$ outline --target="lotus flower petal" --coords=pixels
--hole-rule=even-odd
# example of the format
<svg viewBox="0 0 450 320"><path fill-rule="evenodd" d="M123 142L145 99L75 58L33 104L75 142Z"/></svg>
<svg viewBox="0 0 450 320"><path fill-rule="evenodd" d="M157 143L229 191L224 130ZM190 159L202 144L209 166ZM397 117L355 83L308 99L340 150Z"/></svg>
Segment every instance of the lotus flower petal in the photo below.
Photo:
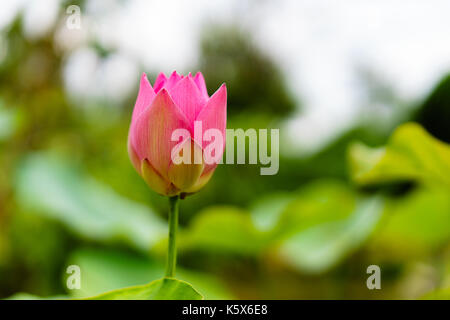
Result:
<svg viewBox="0 0 450 320"><path fill-rule="evenodd" d="M164 88L168 90L170 94L172 91L170 90L176 86L179 81L183 79L183 77L179 75L176 71L174 71L166 82L164 86Z"/></svg>
<svg viewBox="0 0 450 320"><path fill-rule="evenodd" d="M165 74L161 72L157 77L154 84L154 89L155 93L158 93L163 87L167 80L167 78Z"/></svg>
<svg viewBox="0 0 450 320"><path fill-rule="evenodd" d="M194 193L198 191L204 187L209 181L213 175L214 171L215 170L210 170L207 172L204 171L199 178L195 184L189 188L185 189L184 192L190 194L190 193Z"/></svg>
<svg viewBox="0 0 450 320"><path fill-rule="evenodd" d="M199 89L203 96L207 99L209 98L207 91L206 84L203 76L201 72L199 72L195 75L194 80L194 81Z"/></svg>
<svg viewBox="0 0 450 320"><path fill-rule="evenodd" d="M147 159L142 162L141 173L142 171L142 176L146 182L153 190L162 195L169 195L169 196L177 194L179 191L174 185L166 180L155 170Z"/></svg>
<svg viewBox="0 0 450 320"><path fill-rule="evenodd" d="M227 93L224 84L209 98L206 86L202 73L198 72L194 77L190 74L183 76L174 71L168 79L163 72L159 74L152 88L145 74L142 75L138 97L136 101L129 132L127 147L130 159L136 170L151 188L160 194L170 196L180 194L190 194L198 191L210 180L217 165L216 163L209 164L205 162L204 156L211 148L210 141L199 141L207 129L217 129L222 135L224 145L219 152L218 158L222 156L225 145ZM177 150L190 151L191 160L181 163L172 160L172 152ZM172 140L172 134L178 129L182 129L189 133L182 142ZM199 137L194 135L194 128L198 127L196 121L200 121L202 129Z"/></svg>
<svg viewBox="0 0 450 320"><path fill-rule="evenodd" d="M190 138L183 141L179 146L182 151L190 150L190 156L186 158L189 162L176 164L172 162L169 167L168 173L169 179L176 187L182 190L186 189L193 186L198 180L204 169L204 164L202 154L202 148ZM200 160L199 163L195 163L196 158Z"/></svg>
<svg viewBox="0 0 450 320"><path fill-rule="evenodd" d="M129 157L136 171L140 174L141 174L141 162L134 148L131 143L131 139L129 137L127 144L127 146Z"/></svg>
<svg viewBox="0 0 450 320"><path fill-rule="evenodd" d="M207 130L212 128L217 129L222 133L223 139L223 147L221 151L222 153L225 147L226 129L226 121L227 93L226 86L224 83L213 95L209 100L206 105L201 111L198 116L196 120L202 122L202 128L204 133ZM205 172L208 172L214 169L218 164L206 164L205 168ZM205 148L210 142L204 140L203 143L202 148Z"/></svg>
<svg viewBox="0 0 450 320"><path fill-rule="evenodd" d="M150 83L149 82L145 73L143 73L141 77L139 93L136 101L132 116L132 121L133 123L136 119L142 112L146 107L149 107L155 96L155 93Z"/></svg>
<svg viewBox="0 0 450 320"><path fill-rule="evenodd" d="M201 109L206 105L206 99L202 95L196 84L191 76L187 76L180 80L176 85L170 92L171 96L173 100L186 116L190 123L192 124L196 118Z"/></svg>
<svg viewBox="0 0 450 320"><path fill-rule="evenodd" d="M153 100L152 105L143 112L134 124L131 134L131 142L137 155L141 161L147 158L153 167L163 178L168 180L168 168L171 161L171 150L177 143L171 140L172 132L177 129L185 129L190 131L190 127L189 123L184 115L174 103L168 93L166 89L162 89Z"/></svg>

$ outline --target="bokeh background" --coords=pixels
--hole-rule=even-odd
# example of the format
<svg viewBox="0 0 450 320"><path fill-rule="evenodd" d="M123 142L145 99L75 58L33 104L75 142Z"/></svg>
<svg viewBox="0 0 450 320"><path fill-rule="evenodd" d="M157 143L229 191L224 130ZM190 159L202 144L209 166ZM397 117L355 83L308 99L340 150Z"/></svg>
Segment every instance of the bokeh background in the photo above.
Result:
<svg viewBox="0 0 450 320"><path fill-rule="evenodd" d="M450 1L384 1L355 0L339 1L205 1L114 1L11 0L0 3L0 298L55 297L86 297L116 288L145 283L163 277L167 239L167 199L152 192L132 168L126 150L127 132L141 72L146 71L152 83L159 72L203 72L210 95L225 81L228 88L228 128L280 128L280 167L277 176L260 176L259 165L220 165L210 183L200 192L181 201L178 267L177 277L189 282L208 299L412 299L426 297L450 297L450 43ZM81 267L82 289L68 290L66 268L73 263ZM367 269L371 265L381 266L381 290L367 290ZM68 29L68 5L78 5L81 10L81 28Z"/></svg>

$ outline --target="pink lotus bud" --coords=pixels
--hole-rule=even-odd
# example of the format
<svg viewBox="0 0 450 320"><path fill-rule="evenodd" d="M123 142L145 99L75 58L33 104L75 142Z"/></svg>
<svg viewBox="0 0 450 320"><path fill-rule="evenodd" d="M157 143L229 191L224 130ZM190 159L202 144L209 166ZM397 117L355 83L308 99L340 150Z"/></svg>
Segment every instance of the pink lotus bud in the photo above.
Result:
<svg viewBox="0 0 450 320"><path fill-rule="evenodd" d="M194 78L191 74L184 76L174 72L168 79L162 72L157 78L152 88L145 73L141 77L139 93L135 104L128 136L128 152L134 167L152 189L162 195L171 196L183 193L195 193L208 182L217 166L217 162L207 161L205 155L211 142L209 138L204 139L203 133L210 129L214 129L222 135L222 146L215 150L214 159L221 159L224 150L226 123L226 116L227 96L225 83L209 98L203 76L199 71ZM183 154L186 150L190 152L191 161L178 162L174 160L174 156L182 149L181 155L185 156L190 153ZM180 141L174 139L174 133L177 129L187 133ZM198 132L198 126L203 132Z"/></svg>

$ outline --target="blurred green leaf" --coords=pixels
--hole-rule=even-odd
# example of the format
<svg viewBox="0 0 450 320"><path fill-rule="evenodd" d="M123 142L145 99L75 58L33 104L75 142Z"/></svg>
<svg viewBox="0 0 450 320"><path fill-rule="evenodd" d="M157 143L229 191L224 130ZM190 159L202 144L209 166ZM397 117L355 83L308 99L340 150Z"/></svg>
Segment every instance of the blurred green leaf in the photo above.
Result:
<svg viewBox="0 0 450 320"><path fill-rule="evenodd" d="M446 144L436 139L426 132L420 125L413 123L409 123L399 126L389 140L387 146L384 148L373 149L357 143L352 145L349 149L349 155L351 174L353 180L362 185L383 183L395 181L416 181L432 185L443 185L450 189L450 147Z"/></svg>
<svg viewBox="0 0 450 320"><path fill-rule="evenodd" d="M19 167L16 179L16 195L19 203L31 212L52 218L61 222L80 236L95 240L106 241L123 241L139 249L146 251L161 238L166 236L167 228L165 222L147 207L128 200L118 195L112 190L87 176L59 157L38 153L27 156Z"/></svg>
<svg viewBox="0 0 450 320"><path fill-rule="evenodd" d="M272 230L279 220L281 215L284 211L287 206L293 199L293 195L288 193L276 193L263 196L254 203L251 208L251 217L254 224L259 230L264 231Z"/></svg>
<svg viewBox="0 0 450 320"><path fill-rule="evenodd" d="M212 252L230 253L254 256L258 255L276 241L281 241L313 226L332 221L339 221L349 216L355 208L355 194L346 184L335 180L320 180L309 184L296 192L290 193L280 193L265 195L252 205L251 213L231 206L217 206L208 208L199 213L179 237L179 244L180 250L202 250Z"/></svg>
<svg viewBox="0 0 450 320"><path fill-rule="evenodd" d="M7 298L7 300L64 300L69 298L66 296L58 296L46 297L42 297L27 293L24 293L20 292L22 293L17 293Z"/></svg>
<svg viewBox="0 0 450 320"><path fill-rule="evenodd" d="M77 298L82 298L97 295L104 292L126 287L138 285L158 279L164 274L164 265L153 259L146 259L145 257L133 254L110 250L79 249L74 252L69 260L69 264L79 266L81 271L81 285L80 289L72 290L69 291L70 295Z"/></svg>
<svg viewBox="0 0 450 320"><path fill-rule="evenodd" d="M315 181L308 184L301 188L296 192L292 194L292 201L284 208L274 232L277 238L285 238L298 233L306 229L323 223L340 220L349 216L354 209L355 205L355 193L350 189L348 185L338 180L325 179Z"/></svg>
<svg viewBox="0 0 450 320"><path fill-rule="evenodd" d="M19 113L17 109L8 109L4 108L3 103L0 99L0 141L8 139L15 131L18 127Z"/></svg>
<svg viewBox="0 0 450 320"><path fill-rule="evenodd" d="M357 206L354 213L345 219L331 222L327 222L307 229L292 236L284 241L280 246L278 251L281 258L289 264L303 272L316 273L324 272L329 269L362 244L372 232L380 219L382 211L382 202L380 198L375 197L368 199L362 200Z"/></svg>
<svg viewBox="0 0 450 320"><path fill-rule="evenodd" d="M441 289L428 293L422 297L422 299L427 300L450 300L450 287L442 289Z"/></svg>
<svg viewBox="0 0 450 320"><path fill-rule="evenodd" d="M76 290L70 290L71 297L82 298L97 295L103 292L125 287L137 285L158 279L164 274L165 268L164 263L147 257L134 254L126 253L120 251L91 249L76 250L70 259L70 264L77 265L80 267L82 273L81 280L81 288ZM200 291L206 299L229 299L233 298L221 281L212 275L184 269L177 265L177 278L187 281Z"/></svg>
<svg viewBox="0 0 450 320"><path fill-rule="evenodd" d="M385 213L386 220L381 228L372 242L374 249L380 252L385 259L391 259L398 260L421 256L428 253L432 250L438 249L450 241L450 198L446 190L428 189L421 188L400 199L394 199L387 203Z"/></svg>
<svg viewBox="0 0 450 320"><path fill-rule="evenodd" d="M7 298L7 300L43 300L44 298L30 294L26 293L19 292L21 293L17 293Z"/></svg>
<svg viewBox="0 0 450 320"><path fill-rule="evenodd" d="M163 278L163 279L152 281L151 283L144 285L136 286L115 290L89 298L87 300L200 300L204 298L189 284L183 281L170 278Z"/></svg>
<svg viewBox="0 0 450 320"><path fill-rule="evenodd" d="M190 226L181 236L179 240L180 249L190 249L201 250L225 253L233 253L249 255L257 255L267 243L267 238L264 233L256 229L252 222L250 215L245 211L233 207L225 206L216 206L204 210L195 217Z"/></svg>

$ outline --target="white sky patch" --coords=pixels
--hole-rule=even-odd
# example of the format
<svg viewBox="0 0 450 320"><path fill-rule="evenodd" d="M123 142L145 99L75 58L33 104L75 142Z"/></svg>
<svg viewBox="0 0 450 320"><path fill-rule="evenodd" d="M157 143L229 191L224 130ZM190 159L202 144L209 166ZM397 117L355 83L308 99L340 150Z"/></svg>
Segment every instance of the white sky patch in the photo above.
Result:
<svg viewBox="0 0 450 320"><path fill-rule="evenodd" d="M101 59L95 51L90 48L84 47L78 49L68 57L64 71L64 82L68 91L74 98L91 99L99 99L112 102L120 102L128 96L131 90L136 87L136 81L139 77L140 73L135 61L124 54L119 52L111 54L105 59Z"/></svg>
<svg viewBox="0 0 450 320"><path fill-rule="evenodd" d="M25 34L28 38L33 39L39 38L47 34L51 29L55 23L57 19L59 7L59 0L29 0L24 7L23 22L24 30Z"/></svg>
<svg viewBox="0 0 450 320"><path fill-rule="evenodd" d="M96 73L100 64L100 58L93 49L87 48L79 48L71 54L66 62L66 64L63 77L66 88L72 96L84 98L89 97L95 97L98 93L98 85L95 83L97 79Z"/></svg>
<svg viewBox="0 0 450 320"><path fill-rule="evenodd" d="M217 16L226 15L226 10L218 10L225 1L176 1L134 0L119 6L99 6L97 1L89 1L89 14L93 16L93 29L97 38L107 47L118 47L143 63L146 70L158 72L163 71L170 74L174 69L184 73L190 71L188 68L197 63L199 55L199 43L203 24L205 19L209 19L213 10ZM152 80L157 75L149 76Z"/></svg>

